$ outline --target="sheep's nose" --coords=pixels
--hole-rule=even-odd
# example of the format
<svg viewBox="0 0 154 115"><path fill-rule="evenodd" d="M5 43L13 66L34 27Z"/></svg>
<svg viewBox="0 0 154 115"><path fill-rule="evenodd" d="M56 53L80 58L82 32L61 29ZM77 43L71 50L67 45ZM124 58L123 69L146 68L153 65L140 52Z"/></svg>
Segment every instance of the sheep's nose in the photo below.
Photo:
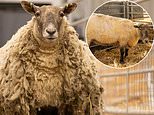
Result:
<svg viewBox="0 0 154 115"><path fill-rule="evenodd" d="M52 30L46 29L46 32L50 35L52 35L56 33L56 29Z"/></svg>

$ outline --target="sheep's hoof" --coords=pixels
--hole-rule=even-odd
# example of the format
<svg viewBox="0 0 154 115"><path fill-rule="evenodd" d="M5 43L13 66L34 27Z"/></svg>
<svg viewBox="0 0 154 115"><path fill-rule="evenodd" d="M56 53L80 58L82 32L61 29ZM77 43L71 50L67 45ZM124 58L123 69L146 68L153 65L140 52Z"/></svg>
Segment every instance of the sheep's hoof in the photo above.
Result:
<svg viewBox="0 0 154 115"><path fill-rule="evenodd" d="M126 63L122 60L120 60L120 64L123 64Z"/></svg>
<svg viewBox="0 0 154 115"><path fill-rule="evenodd" d="M129 54L125 54L124 58L125 56L125 59L128 55Z"/></svg>

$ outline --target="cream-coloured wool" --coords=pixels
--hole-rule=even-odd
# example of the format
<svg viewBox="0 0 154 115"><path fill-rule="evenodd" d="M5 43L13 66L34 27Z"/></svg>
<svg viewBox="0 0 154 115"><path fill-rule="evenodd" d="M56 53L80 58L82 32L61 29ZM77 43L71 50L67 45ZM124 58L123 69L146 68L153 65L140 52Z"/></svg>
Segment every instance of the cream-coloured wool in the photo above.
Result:
<svg viewBox="0 0 154 115"><path fill-rule="evenodd" d="M98 14L94 13L90 18L88 22L87 29L86 28L87 41L90 46L91 41L92 42L96 42L102 44L106 44L119 43L120 47L124 47L127 46L131 47L135 46L140 38L140 33L138 29L134 27L134 25L132 21L127 19L110 16L102 14Z"/></svg>
<svg viewBox="0 0 154 115"><path fill-rule="evenodd" d="M74 29L68 24L67 20L64 16L62 22L60 29L59 39L57 43L54 47L48 48L44 48L43 45L38 42L37 38L35 38L34 25L35 18L28 22L26 26L21 27L13 37L0 50L0 111L0 115L36 115L36 108L40 108L44 106L55 106L59 109L60 115L64 115L64 109L65 105L70 105L74 115L85 115L85 111L91 115L95 115L98 113L102 115L102 99L101 97L102 93L102 89L100 85L95 77L96 73L94 61L87 51L88 46L87 46L78 40L78 36Z"/></svg>

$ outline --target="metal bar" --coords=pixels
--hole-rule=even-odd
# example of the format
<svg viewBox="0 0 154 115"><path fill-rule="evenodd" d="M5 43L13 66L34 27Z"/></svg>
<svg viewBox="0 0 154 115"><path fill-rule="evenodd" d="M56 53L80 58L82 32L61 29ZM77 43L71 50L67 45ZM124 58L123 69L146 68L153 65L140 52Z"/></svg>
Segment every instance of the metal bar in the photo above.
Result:
<svg viewBox="0 0 154 115"><path fill-rule="evenodd" d="M126 6L124 4L123 11L123 15L124 13L123 18L126 18L126 13L125 15L126 10ZM125 4L125 2L122 3Z"/></svg>
<svg viewBox="0 0 154 115"><path fill-rule="evenodd" d="M137 0L134 2L138 3L142 3L143 2L150 1L148 0Z"/></svg>
<svg viewBox="0 0 154 115"><path fill-rule="evenodd" d="M135 6L130 6L131 8L131 12L134 12L133 7ZM131 16L132 20L134 17L134 15L132 13ZM131 5L133 4L132 2Z"/></svg>
<svg viewBox="0 0 154 115"><path fill-rule="evenodd" d="M143 70L135 71L131 71L130 70L129 75L141 74L145 73L154 72L154 69L149 69L147 70ZM116 77L123 76L127 75L127 72L124 72L120 73L116 73L103 75L102 75L98 77L115 77L118 76Z"/></svg>
<svg viewBox="0 0 154 115"><path fill-rule="evenodd" d="M138 14L149 15L147 13L143 13L133 12L127 12L129 13Z"/></svg>
<svg viewBox="0 0 154 115"><path fill-rule="evenodd" d="M132 20L140 18L144 18L142 19L147 18L151 18L148 16L144 17L139 17L132 19ZM152 22L152 21L151 20L151 22Z"/></svg>
<svg viewBox="0 0 154 115"><path fill-rule="evenodd" d="M137 5L128 5L134 7L140 7Z"/></svg>
<svg viewBox="0 0 154 115"><path fill-rule="evenodd" d="M111 15L116 15L123 14L125 13L111 13Z"/></svg>
<svg viewBox="0 0 154 115"><path fill-rule="evenodd" d="M128 1L125 2L126 8L126 13L125 11L126 17L128 20L129 18L129 5L128 7L129 3Z"/></svg>
<svg viewBox="0 0 154 115"><path fill-rule="evenodd" d="M120 6L121 7L125 5L121 5L117 4L118 5L110 5L108 6L115 7L119 7Z"/></svg>
<svg viewBox="0 0 154 115"><path fill-rule="evenodd" d="M151 24L151 22L148 22L140 20L133 20L133 22L144 23ZM154 26L149 27L151 28L154 27Z"/></svg>
<svg viewBox="0 0 154 115"><path fill-rule="evenodd" d="M127 70L126 81L126 113L130 112L129 111L129 105L128 107L129 99L129 69Z"/></svg>

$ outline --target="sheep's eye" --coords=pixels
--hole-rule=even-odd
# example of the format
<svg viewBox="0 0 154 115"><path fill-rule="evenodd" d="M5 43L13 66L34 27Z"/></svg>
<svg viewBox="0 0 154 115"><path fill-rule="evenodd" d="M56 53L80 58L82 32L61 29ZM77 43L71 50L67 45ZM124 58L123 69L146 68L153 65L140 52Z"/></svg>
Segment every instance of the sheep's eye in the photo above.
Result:
<svg viewBox="0 0 154 115"><path fill-rule="evenodd" d="M38 16L36 17L40 16L40 11L36 11L35 16Z"/></svg>
<svg viewBox="0 0 154 115"><path fill-rule="evenodd" d="M61 12L59 13L62 18L64 16L64 12L63 11L59 11Z"/></svg>
<svg viewBox="0 0 154 115"><path fill-rule="evenodd" d="M140 30L142 30L141 26L139 29Z"/></svg>

